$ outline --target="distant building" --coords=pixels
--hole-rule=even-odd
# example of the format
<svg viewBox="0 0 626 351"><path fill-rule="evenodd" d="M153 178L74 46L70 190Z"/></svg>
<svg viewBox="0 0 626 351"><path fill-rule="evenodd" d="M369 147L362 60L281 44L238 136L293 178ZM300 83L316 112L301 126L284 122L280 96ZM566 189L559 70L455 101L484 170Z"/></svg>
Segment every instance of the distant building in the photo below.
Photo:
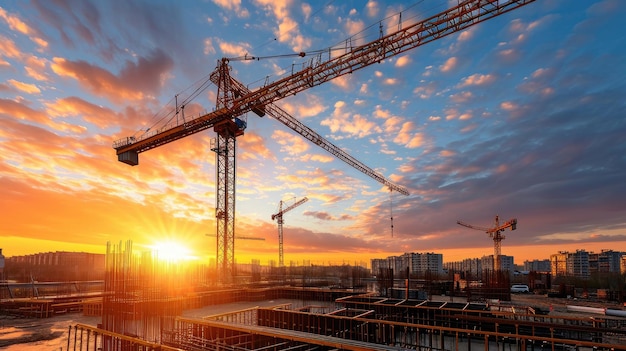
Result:
<svg viewBox="0 0 626 351"><path fill-rule="evenodd" d="M503 271L508 271L512 272L515 270L514 261L514 256L500 255L500 269ZM494 270L495 265L494 262L494 255L489 255L481 257L481 264L483 270Z"/></svg>
<svg viewBox="0 0 626 351"><path fill-rule="evenodd" d="M591 274L598 273L621 273L621 260L624 253L622 252L610 250L603 250L599 253L589 253L589 269Z"/></svg>
<svg viewBox="0 0 626 351"><path fill-rule="evenodd" d="M430 272L438 274L443 274L443 255L434 253L411 253L410 256L411 269L411 273L423 273Z"/></svg>
<svg viewBox="0 0 626 351"><path fill-rule="evenodd" d="M386 269L390 268L389 265L389 261L386 259L371 259L371 270L373 275L377 275L381 269Z"/></svg>
<svg viewBox="0 0 626 351"><path fill-rule="evenodd" d="M443 267L450 272L460 273L462 279L473 280L478 279L482 274L482 263L481 259L477 258L469 258L461 261L447 262Z"/></svg>
<svg viewBox="0 0 626 351"><path fill-rule="evenodd" d="M568 275L583 279L590 279L589 262L589 253L584 250L577 250L576 252L568 255L567 260L567 269Z"/></svg>
<svg viewBox="0 0 626 351"><path fill-rule="evenodd" d="M565 251L561 251L556 254L552 254L550 257L551 273L554 277L561 275L567 275L567 257L569 253Z"/></svg>
<svg viewBox="0 0 626 351"><path fill-rule="evenodd" d="M5 279L15 280L21 282L28 282L32 280L41 282L48 281L77 281L100 280L104 280L105 262L105 254L99 254L80 252L60 252L58 251L20 256L14 256L6 258L5 269Z"/></svg>
<svg viewBox="0 0 626 351"><path fill-rule="evenodd" d="M603 263L601 264L599 259L600 257L583 250L578 250L574 252L561 251L558 253L550 256L551 272L553 276L569 276L584 279L589 279L591 274L590 266L595 266L596 271L600 265L606 265Z"/></svg>
<svg viewBox="0 0 626 351"><path fill-rule="evenodd" d="M443 259L443 255L435 253L406 253L399 256L390 256L384 259L371 259L372 274L376 275L380 269L393 268L395 277L404 277L408 268L409 273L418 275L428 272L439 275L444 274Z"/></svg>
<svg viewBox="0 0 626 351"><path fill-rule="evenodd" d="M547 259L541 260L535 259L531 261L526 260L524 263L523 270L525 271L546 272L551 272L551 266L550 261L551 260Z"/></svg>

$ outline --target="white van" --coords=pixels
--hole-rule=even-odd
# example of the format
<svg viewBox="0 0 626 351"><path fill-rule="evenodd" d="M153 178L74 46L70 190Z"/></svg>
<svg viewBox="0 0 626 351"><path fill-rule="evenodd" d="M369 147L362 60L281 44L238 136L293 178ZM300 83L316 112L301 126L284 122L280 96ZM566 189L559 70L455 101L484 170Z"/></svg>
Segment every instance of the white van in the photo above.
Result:
<svg viewBox="0 0 626 351"><path fill-rule="evenodd" d="M512 293L529 293L529 289L528 285L520 284L519 284L512 285L510 292Z"/></svg>

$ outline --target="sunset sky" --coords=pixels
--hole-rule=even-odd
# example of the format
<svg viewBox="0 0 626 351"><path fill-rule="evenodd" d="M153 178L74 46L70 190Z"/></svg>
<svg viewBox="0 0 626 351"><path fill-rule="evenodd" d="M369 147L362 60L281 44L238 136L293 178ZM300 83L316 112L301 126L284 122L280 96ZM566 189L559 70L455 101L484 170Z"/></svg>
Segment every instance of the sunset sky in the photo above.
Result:
<svg viewBox="0 0 626 351"><path fill-rule="evenodd" d="M501 253L514 256L516 263L546 257L561 250L626 250L626 2L621 0L591 1L539 0L529 5L277 102L279 106L357 159L409 190L410 196L389 192L384 186L337 159L272 118L248 114L245 134L237 139L236 235L262 237L266 241L236 240L235 255L238 263L278 261L277 223L271 219L282 199L288 205L306 196L310 200L285 215L285 263L369 263L370 259L411 252L442 252L445 262L493 254L493 242L484 232L459 226L457 220L483 227L493 226L494 217L518 219L517 231L506 231ZM200 260L215 260L215 155L209 143L216 136L211 129L140 154L138 167L118 162L112 142L157 127L159 117L177 95L185 97L214 70L221 57L258 56L260 60L231 62L231 75L253 89L291 74L314 56L299 57L290 54L315 51L336 52L338 48L362 44L446 9L453 1L301 1L277 0L150 1L10 0L0 2L0 247L6 257L51 251L105 252L107 242L134 241L135 247L146 248L168 241L181 243ZM189 117L215 108L216 86L211 86L184 108Z"/></svg>

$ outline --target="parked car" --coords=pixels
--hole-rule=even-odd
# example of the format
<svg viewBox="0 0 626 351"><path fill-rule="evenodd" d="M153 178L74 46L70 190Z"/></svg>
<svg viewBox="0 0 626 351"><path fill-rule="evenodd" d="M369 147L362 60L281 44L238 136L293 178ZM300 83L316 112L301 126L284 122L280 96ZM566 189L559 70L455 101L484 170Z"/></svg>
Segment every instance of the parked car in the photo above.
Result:
<svg viewBox="0 0 626 351"><path fill-rule="evenodd" d="M519 284L512 285L510 292L512 293L529 293L529 289L528 285L520 284Z"/></svg>

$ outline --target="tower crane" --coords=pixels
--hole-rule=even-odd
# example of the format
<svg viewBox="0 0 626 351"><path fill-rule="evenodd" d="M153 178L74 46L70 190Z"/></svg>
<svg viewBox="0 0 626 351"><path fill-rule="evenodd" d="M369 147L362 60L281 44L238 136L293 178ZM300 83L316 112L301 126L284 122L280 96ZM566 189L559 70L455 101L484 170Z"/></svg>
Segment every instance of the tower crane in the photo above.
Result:
<svg viewBox="0 0 626 351"><path fill-rule="evenodd" d="M284 209L282 207L284 202L281 200L279 203L279 211L271 216L272 220L277 220L278 226L279 248L279 268L284 266L283 241L283 215L287 212L299 206L309 200L305 197L297 201Z"/></svg>
<svg viewBox="0 0 626 351"><path fill-rule="evenodd" d="M509 227L511 230L515 230L517 225L517 219L513 218L502 224L499 223L499 216L495 215L494 227L490 228L479 227L472 225L459 221L457 221L457 224L473 229L484 231L493 239L494 243L494 271L499 271L501 268L501 241L506 237L500 233Z"/></svg>
<svg viewBox="0 0 626 351"><path fill-rule="evenodd" d="M324 144L329 152L337 152L336 156L393 190L409 195L406 189L367 169L363 169L353 158L315 134L308 135L310 128L297 128L303 126L284 116L273 103L286 97L322 84L332 79L348 74L420 46L531 3L536 0L465 0L442 12L360 46L347 46L344 54L323 59L321 53L306 64L297 72L252 91L243 88L230 75L229 63L232 59L222 58L209 78L217 87L216 110L198 116L175 121L137 137L132 136L120 139L112 143L119 161L133 166L138 164L138 154L208 129L213 128L217 136L211 149L216 153L216 188L217 268L222 280L228 280L233 271L234 257L235 185L235 156L236 138L244 134L246 123L241 116L251 111L261 117L268 112L285 117L281 122L313 142ZM243 60L257 58L245 56Z"/></svg>

